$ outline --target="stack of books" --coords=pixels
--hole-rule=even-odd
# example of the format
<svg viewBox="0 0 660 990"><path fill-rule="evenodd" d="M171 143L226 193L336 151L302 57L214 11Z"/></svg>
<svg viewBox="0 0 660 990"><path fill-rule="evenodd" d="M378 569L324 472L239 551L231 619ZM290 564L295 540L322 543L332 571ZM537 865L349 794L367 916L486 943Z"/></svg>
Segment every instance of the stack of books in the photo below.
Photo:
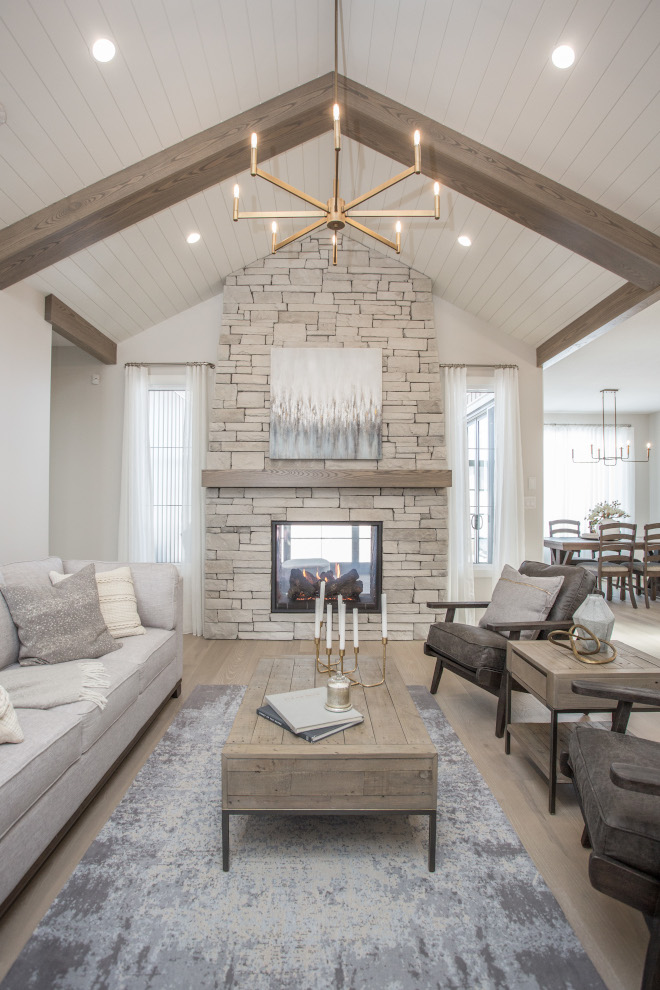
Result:
<svg viewBox="0 0 660 990"><path fill-rule="evenodd" d="M363 722L363 715L353 708L343 712L330 712L325 707L327 693L325 687L320 687L291 692L269 695L265 697L266 704L256 710L258 714L304 739L309 742L314 742Z"/></svg>

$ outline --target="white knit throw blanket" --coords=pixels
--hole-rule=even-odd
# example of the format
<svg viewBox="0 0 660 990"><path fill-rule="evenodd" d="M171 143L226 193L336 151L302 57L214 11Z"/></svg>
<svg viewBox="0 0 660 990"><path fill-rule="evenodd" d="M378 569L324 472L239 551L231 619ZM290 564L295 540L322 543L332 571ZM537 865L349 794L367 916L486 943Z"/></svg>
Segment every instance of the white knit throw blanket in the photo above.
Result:
<svg viewBox="0 0 660 990"><path fill-rule="evenodd" d="M14 708L33 708L46 709L79 701L90 701L103 710L107 703L107 695L101 690L110 686L110 679L102 663L95 660L83 660L50 665L43 665L0 670L0 685L6 688Z"/></svg>

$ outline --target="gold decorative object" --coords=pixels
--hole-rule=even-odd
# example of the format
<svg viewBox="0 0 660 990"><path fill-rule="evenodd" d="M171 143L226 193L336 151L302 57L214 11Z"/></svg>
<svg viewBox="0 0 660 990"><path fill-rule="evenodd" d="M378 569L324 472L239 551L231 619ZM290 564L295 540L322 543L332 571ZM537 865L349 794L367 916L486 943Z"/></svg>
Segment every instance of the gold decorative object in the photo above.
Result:
<svg viewBox="0 0 660 990"><path fill-rule="evenodd" d="M581 662L591 664L605 664L613 661L617 655L616 649L610 641L601 640L590 631L586 626L579 624L573 624L568 631L560 630L554 630L549 634L548 639L557 645L572 651L576 659ZM581 651L577 648L580 643L593 643L595 648ZM610 656L598 656L603 646L612 651ZM579 635L581 630L585 635ZM568 641L562 643L562 638Z"/></svg>
<svg viewBox="0 0 660 990"><path fill-rule="evenodd" d="M335 47L333 124L334 142L334 170L333 195L325 202L295 187L260 169L257 163L258 138L256 132L251 135L250 166L251 175L265 180L313 206L314 210L269 211L243 212L239 210L240 189L238 185L234 185L233 220L252 219L272 219L271 249L273 253L325 224L333 233L332 250L332 264L337 265L337 243L336 232L348 225L375 239L400 254L401 248L401 219L396 222L394 242L359 222L356 218L433 218L438 220L440 215L440 183L434 182L434 208L427 210L356 210L359 205L412 175L421 173L421 138L419 130L415 130L413 138L414 163L407 169L363 194L347 202L339 196L339 156L341 148L340 107L338 101L338 0L335 0ZM277 240L277 219L296 218L312 220L304 228L281 240Z"/></svg>
<svg viewBox="0 0 660 990"><path fill-rule="evenodd" d="M640 459L630 459L630 443L627 444L626 454L624 455L622 445L617 448L617 417L616 394L619 389L601 389L602 403L602 454L599 447L595 455L592 443L590 451L590 459L584 461L576 460L574 456L574 450L572 450L572 463L597 463L602 462L605 467L616 466L619 462L642 463L648 462L650 458L651 443L646 444L646 458ZM613 422L609 425L613 425L613 453L608 452L608 445L606 441L606 428L605 397L606 393L613 395ZM624 513L620 513L624 518L628 515Z"/></svg>

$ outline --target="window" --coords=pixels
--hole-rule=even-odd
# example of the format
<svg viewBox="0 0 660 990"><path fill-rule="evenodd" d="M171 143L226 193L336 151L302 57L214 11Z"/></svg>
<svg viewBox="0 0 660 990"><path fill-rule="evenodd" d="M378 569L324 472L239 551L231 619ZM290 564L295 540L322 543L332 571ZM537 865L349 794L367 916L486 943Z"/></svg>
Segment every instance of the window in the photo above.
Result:
<svg viewBox="0 0 660 990"><path fill-rule="evenodd" d="M472 552L472 561L476 564L492 564L493 542L494 470L494 399L492 391L467 391L468 462L469 470L470 517Z"/></svg>
<svg viewBox="0 0 660 990"><path fill-rule="evenodd" d="M185 388L173 386L149 387L149 437L152 481L155 558L157 562L182 563L182 526L184 487L184 452Z"/></svg>

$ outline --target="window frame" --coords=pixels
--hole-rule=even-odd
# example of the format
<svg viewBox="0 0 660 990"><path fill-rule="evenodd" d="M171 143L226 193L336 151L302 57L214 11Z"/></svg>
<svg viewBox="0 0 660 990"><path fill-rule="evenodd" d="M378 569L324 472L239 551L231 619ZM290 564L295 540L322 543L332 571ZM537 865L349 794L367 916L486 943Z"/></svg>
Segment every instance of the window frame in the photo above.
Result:
<svg viewBox="0 0 660 990"><path fill-rule="evenodd" d="M476 423L477 435L475 448L471 448L468 440L467 444L468 462L468 486L470 502L470 514L471 548L473 567L485 570L492 566L493 558L494 488L494 463L496 454L494 440L494 414L495 398L492 380L485 383L470 380L467 384L467 395L483 393L489 395L481 404L471 411L466 410L466 430L469 439L469 427ZM472 521L475 515L487 515L488 523L487 550L487 559L483 560L476 559L480 553L480 539ZM481 462L478 451L483 448L480 439L480 424L484 419L487 431L486 446L490 454L487 467L487 488L481 486ZM473 502L473 490L475 495L474 502L478 510L480 506L480 494L484 489L488 494L488 513L472 512ZM474 487L471 483L471 469L474 464ZM473 463L470 456L471 449L475 449L475 458Z"/></svg>

